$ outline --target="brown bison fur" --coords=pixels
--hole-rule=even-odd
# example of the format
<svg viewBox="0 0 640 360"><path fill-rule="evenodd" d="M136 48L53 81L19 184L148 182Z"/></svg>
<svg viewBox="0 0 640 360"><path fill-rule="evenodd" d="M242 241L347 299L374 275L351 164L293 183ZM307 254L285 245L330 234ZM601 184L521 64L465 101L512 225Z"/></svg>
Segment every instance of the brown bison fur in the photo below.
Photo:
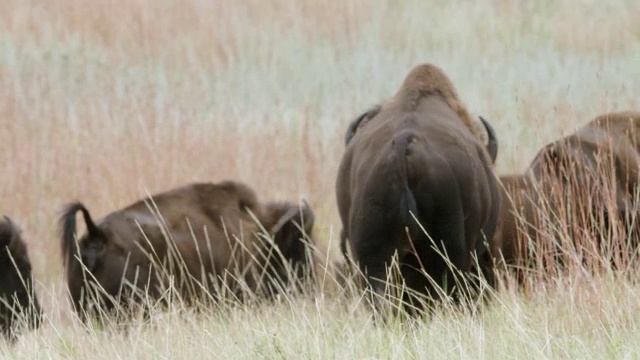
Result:
<svg viewBox="0 0 640 360"><path fill-rule="evenodd" d="M406 113L415 111L423 98L436 96L442 99L458 116L458 121L462 121L471 133L480 141L486 144L493 163L497 155L497 142L494 131L482 117L480 123L473 120L466 108L460 100L454 86L441 69L431 64L424 64L414 68L407 76L399 91L385 106L400 106ZM383 109L379 105L364 113L351 124L346 134L345 142L348 143L359 127L363 125ZM483 125L488 134L480 130Z"/></svg>
<svg viewBox="0 0 640 360"><path fill-rule="evenodd" d="M476 255L482 271L489 283L493 283L491 256L486 245L493 237L497 219L500 199L492 166L492 158L459 100L451 83L440 69L431 65L420 65L410 72L399 91L392 99L357 118L348 129L346 138L347 146L338 173L336 189L339 212L342 222L341 247L346 256L348 247L353 259L367 275L369 284L379 293L385 291L386 272L395 254L399 260L401 274L407 287L428 298L436 298L437 287L447 287L451 290L460 272L467 275L477 270L474 266ZM482 121L493 138L488 141L497 148L495 135L487 122ZM451 270L445 259L440 254L445 251L455 270ZM408 300L415 300L413 296L404 296ZM425 273L434 280L429 281Z"/></svg>
<svg viewBox="0 0 640 360"><path fill-rule="evenodd" d="M515 275L518 281L522 282L527 271L530 259L528 243L530 236L535 236L538 228L537 211L537 205L538 193L532 185L531 179L522 174L500 176L501 201L500 212L498 223L491 246L491 251L498 270Z"/></svg>
<svg viewBox="0 0 640 360"><path fill-rule="evenodd" d="M170 281L185 301L190 302L204 295L217 299L224 296L239 297L246 293L269 296L299 286L309 277L312 263L310 237L315 216L308 204L300 206L285 202L260 203L252 189L238 182L228 181L216 184L204 183L193 184L155 195L112 213L94 223L87 209L80 203L70 204L62 216L62 252L65 260L69 290L75 310L83 317L94 310L110 312L118 303L125 306L137 302L138 297L143 295L160 300ZM76 227L75 214L80 210L83 214L88 232L76 241ZM101 291L90 291L97 286Z"/></svg>
<svg viewBox="0 0 640 360"><path fill-rule="evenodd" d="M640 112L622 112L601 115L571 135L545 146L536 156L528 170L528 175L535 179L538 190L544 196L546 217L553 222L565 224L567 229L561 234L556 234L556 243L568 239L561 247L561 253L570 250L584 260L586 254L598 254L602 257L590 257L599 262L604 257L610 257L613 262L623 261L628 265L638 246L638 182L640 163ZM541 238L535 240L539 246Z"/></svg>
<svg viewBox="0 0 640 360"><path fill-rule="evenodd" d="M0 324L3 336L7 339L14 339L25 325L29 328L37 328L41 321L41 308L33 288L33 282L30 263L26 246L21 238L19 229L9 217L5 216L0 219Z"/></svg>
<svg viewBox="0 0 640 360"><path fill-rule="evenodd" d="M433 96L438 96L458 115L458 119L462 121L472 134L477 137L479 141L483 141L483 137L479 133L475 124L465 107L459 99L459 97L453 85L449 79L440 68L429 64L426 64L416 67L409 73L396 96L390 102L396 101L403 105L403 110L409 112L416 111L422 100L422 99Z"/></svg>
<svg viewBox="0 0 640 360"><path fill-rule="evenodd" d="M523 197L521 192L525 181L523 175L509 175L507 176L500 176L501 202L500 211L497 226L491 246L491 250L497 262L503 265L511 263L517 256L518 219L518 210Z"/></svg>

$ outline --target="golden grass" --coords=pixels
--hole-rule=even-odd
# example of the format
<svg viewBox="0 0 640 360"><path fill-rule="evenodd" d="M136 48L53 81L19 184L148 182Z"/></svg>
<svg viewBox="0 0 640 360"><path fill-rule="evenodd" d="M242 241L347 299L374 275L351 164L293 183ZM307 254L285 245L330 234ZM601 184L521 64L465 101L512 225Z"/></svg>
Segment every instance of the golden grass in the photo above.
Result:
<svg viewBox="0 0 640 360"><path fill-rule="evenodd" d="M539 357L624 357L637 351L637 285L616 279L593 279L578 283L569 280L530 298L504 291L495 305L479 318L447 313L429 321L389 327L373 325L366 312L354 310L354 304L333 299L302 300L265 307L196 314L186 311L159 313L150 327L138 323L127 333L85 332L72 317L64 292L56 223L62 205L80 199L99 217L150 194L192 181L245 180L266 199L307 197L316 211L319 241L330 243L334 256L339 227L333 191L336 171L343 149L342 134L351 118L395 92L407 71L416 63L431 62L444 68L471 111L490 118L500 138L498 173L522 171L541 146L606 111L639 108L640 3L636 1L541 1L530 3L499 0L434 2L282 0L256 1L99 0L9 1L0 2L0 188L0 212L11 216L24 229L47 318L42 329L24 336L15 346L1 350L13 358L118 357L152 358L255 357L363 358L368 357L460 358Z"/></svg>

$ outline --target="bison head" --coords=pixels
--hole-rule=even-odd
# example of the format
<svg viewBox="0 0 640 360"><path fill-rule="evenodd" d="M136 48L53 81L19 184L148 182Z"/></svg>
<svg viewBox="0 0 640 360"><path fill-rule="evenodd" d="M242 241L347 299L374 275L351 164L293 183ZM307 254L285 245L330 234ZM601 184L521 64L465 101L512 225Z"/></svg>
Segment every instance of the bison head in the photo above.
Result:
<svg viewBox="0 0 640 360"><path fill-rule="evenodd" d="M30 263L26 247L20 236L20 231L9 217L5 216L0 221L0 319L1 330L5 337L13 339L18 334L21 327L25 325L30 328L37 328L41 321L41 308L33 288L33 283Z"/></svg>
<svg viewBox="0 0 640 360"><path fill-rule="evenodd" d="M612 194L614 199L622 201L625 197L621 194L610 193L616 190L615 185L608 182L615 179L615 162L608 158L611 154L601 150L591 144L585 143L571 139L564 141L559 141L546 146L536 155L529 169L530 174L539 180L540 190L547 198L553 197L555 202L562 198L565 205L574 204L587 204L593 201L596 194L602 202ZM599 208L606 203L592 204Z"/></svg>
<svg viewBox="0 0 640 360"><path fill-rule="evenodd" d="M620 153L621 149L610 140L603 142L585 141L578 133L546 146L537 154L529 169L529 174L537 180L539 215L552 220L556 225L551 229L542 229L543 232L559 241L562 254L569 248L581 252L585 249L590 253L617 257L629 250L628 245L637 246L637 225L637 207L635 197L635 189L629 184L637 182L637 175L628 172L625 162L632 157ZM631 239L636 244L628 244L626 239Z"/></svg>
<svg viewBox="0 0 640 360"><path fill-rule="evenodd" d="M313 275L313 242L312 233L315 217L311 207L307 202L303 200L302 205L295 205L289 202L270 202L265 205L262 223L265 228L270 234L276 251L268 251L268 256L266 264L266 273L270 279L266 282L267 291L271 293L278 287L290 285L296 287Z"/></svg>

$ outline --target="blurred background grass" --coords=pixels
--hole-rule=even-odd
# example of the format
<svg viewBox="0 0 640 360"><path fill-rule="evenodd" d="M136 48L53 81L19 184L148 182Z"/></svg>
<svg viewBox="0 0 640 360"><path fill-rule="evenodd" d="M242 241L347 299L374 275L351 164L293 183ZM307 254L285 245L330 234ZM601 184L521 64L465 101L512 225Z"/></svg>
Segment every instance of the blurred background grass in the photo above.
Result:
<svg viewBox="0 0 640 360"><path fill-rule="evenodd" d="M498 174L522 171L540 147L607 111L638 109L640 85L640 1L621 1L433 1L207 0L64 0L42 1L3 0L0 4L0 192L0 213L10 215L23 229L46 310L68 316L58 247L57 218L65 202L82 200L98 218L146 195L194 181L242 180L257 190L263 200L308 198L316 212L318 239L334 249L340 225L334 199L335 174L343 149L342 138L347 124L368 107L393 95L409 69L424 61L438 65L449 75L471 112L490 118L500 139Z"/></svg>

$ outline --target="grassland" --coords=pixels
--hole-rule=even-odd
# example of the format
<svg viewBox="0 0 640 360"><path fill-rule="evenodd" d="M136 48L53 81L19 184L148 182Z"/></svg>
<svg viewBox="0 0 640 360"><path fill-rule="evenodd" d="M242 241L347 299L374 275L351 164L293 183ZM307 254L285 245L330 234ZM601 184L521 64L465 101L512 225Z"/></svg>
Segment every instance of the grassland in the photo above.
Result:
<svg viewBox="0 0 640 360"><path fill-rule="evenodd" d="M337 258L336 239L340 226L333 193L336 170L343 150L342 136L348 122L362 111L393 94L408 70L417 63L430 62L441 66L450 77L471 111L488 117L501 137L497 173L521 172L541 146L604 112L640 108L640 3L636 1L417 1L171 0L71 0L37 1L5 0L0 5L0 213L9 215L23 227L47 318L41 330L27 334L14 346L0 345L2 358L416 358L636 358L640 356L640 287L635 282L604 275L558 279L527 295L503 289L489 308L477 316L447 310L429 320L410 323L375 324L356 298L305 297L267 306L219 309L198 313L178 308L152 316L151 324L136 324L127 331L86 331L71 314L64 290L56 221L63 204L78 198L98 217L147 195L189 182L240 179L254 187L264 199L307 197L317 213L317 236Z"/></svg>

